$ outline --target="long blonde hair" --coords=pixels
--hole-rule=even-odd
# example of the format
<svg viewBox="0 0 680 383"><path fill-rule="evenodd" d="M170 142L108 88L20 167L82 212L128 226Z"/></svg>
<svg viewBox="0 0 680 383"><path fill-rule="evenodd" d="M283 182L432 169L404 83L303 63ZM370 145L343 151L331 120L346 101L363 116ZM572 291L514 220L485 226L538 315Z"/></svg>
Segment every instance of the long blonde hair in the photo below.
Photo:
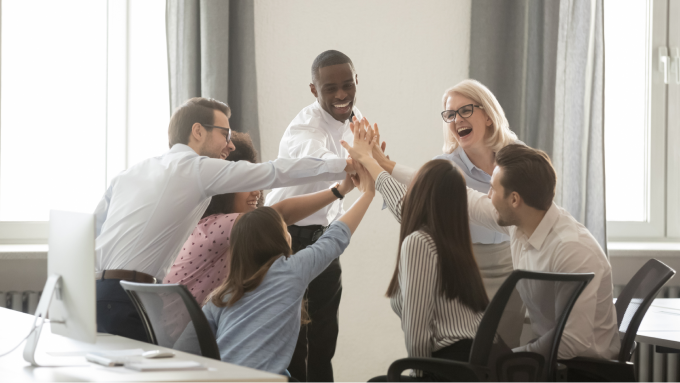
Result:
<svg viewBox="0 0 680 383"><path fill-rule="evenodd" d="M482 106L484 111L492 121L491 129L492 129L491 135L487 138L485 144L495 152L517 140L517 136L509 129L509 123L501 106L496 98L488 88L476 80L471 79L467 79L446 90L442 100L444 110L446 107L446 103L453 93L459 94L472 100L476 103ZM449 123L444 123L443 127L444 141L443 152L450 154L458 147L459 143L449 128Z"/></svg>

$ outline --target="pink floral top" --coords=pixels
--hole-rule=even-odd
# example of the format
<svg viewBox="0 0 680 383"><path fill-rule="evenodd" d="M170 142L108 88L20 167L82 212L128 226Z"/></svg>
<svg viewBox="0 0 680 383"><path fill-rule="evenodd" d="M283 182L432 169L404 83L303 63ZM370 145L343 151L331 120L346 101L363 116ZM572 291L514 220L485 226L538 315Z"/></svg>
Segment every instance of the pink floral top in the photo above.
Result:
<svg viewBox="0 0 680 383"><path fill-rule="evenodd" d="M234 222L240 213L232 214L217 214L206 217L199 221L196 227L183 246L173 265L163 281L165 283L179 283L185 285L202 307L206 298L211 292L222 284L228 275L229 271L231 255L230 250L230 236Z"/></svg>

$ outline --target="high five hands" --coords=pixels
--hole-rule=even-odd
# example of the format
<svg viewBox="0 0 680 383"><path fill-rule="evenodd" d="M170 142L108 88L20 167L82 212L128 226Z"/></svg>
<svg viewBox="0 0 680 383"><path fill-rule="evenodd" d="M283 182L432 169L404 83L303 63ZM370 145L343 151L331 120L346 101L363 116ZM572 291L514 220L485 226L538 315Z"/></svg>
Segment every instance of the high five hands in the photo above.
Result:
<svg viewBox="0 0 680 383"><path fill-rule="evenodd" d="M341 139L341 143L348 152L353 160L363 164L369 158L373 158L373 148L377 143L379 139L379 136L375 134L374 128L372 128L366 118L359 120L355 118L350 124L350 128L354 135L353 147ZM377 129L377 123L373 126Z"/></svg>
<svg viewBox="0 0 680 383"><path fill-rule="evenodd" d="M363 118L359 120L355 118L350 124L350 128L354 134L353 146L351 146L345 141L340 141L355 163L355 168L359 168L358 164L362 166L364 171L357 171L359 178L369 176L374 180L383 169L376 160L375 156L384 156L382 149L379 144L379 131L376 123L371 127L367 119Z"/></svg>

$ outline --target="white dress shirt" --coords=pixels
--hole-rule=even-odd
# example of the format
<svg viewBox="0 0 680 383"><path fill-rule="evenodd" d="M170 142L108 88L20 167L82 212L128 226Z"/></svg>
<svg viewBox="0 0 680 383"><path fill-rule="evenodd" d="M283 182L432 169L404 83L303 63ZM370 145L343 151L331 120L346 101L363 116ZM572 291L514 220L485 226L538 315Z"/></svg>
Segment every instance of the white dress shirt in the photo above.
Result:
<svg viewBox="0 0 680 383"><path fill-rule="evenodd" d="M598 243L586 228L572 217L568 212L553 203L538 226L530 237L515 226L502 227L497 224L497 212L487 195L467 187L470 222L510 235L513 264L514 268L540 272L585 273L592 272L596 275L587 286L576 302L571 312L562 337L558 354L559 359L570 359L578 356L611 359L615 359L618 355L620 344L615 308L613 304L613 289L610 263ZM541 315L546 307L545 302L554 302L555 296L546 296L540 291L520 291L529 313L532 323L532 329L539 338L534 342L522 347L520 351L537 351L544 348L546 329L552 328L552 323L544 323L550 315Z"/></svg>
<svg viewBox="0 0 680 383"><path fill-rule="evenodd" d="M161 156L147 159L124 171L114 179L96 209L96 270L121 269L140 271L162 279L207 207L213 195L296 185L302 183L339 180L345 177L346 160L342 159L303 158L298 160L284 159L258 164L243 161L233 162L200 156L187 145L177 144Z"/></svg>
<svg viewBox="0 0 680 383"><path fill-rule="evenodd" d="M350 121L341 122L336 120L316 102L302 109L288 126L280 142L278 159L292 159L306 157L311 157L327 159L335 158L346 159L349 155L340 143L341 139L349 142L353 142L353 135L349 127ZM328 189L336 182L326 181L320 181L302 185L275 189L267 195L265 205L270 206L287 198L316 192ZM295 224L299 226L316 225L327 226L333 221L344 213L343 200L337 200ZM362 118L360 111L354 106L353 111L357 118Z"/></svg>

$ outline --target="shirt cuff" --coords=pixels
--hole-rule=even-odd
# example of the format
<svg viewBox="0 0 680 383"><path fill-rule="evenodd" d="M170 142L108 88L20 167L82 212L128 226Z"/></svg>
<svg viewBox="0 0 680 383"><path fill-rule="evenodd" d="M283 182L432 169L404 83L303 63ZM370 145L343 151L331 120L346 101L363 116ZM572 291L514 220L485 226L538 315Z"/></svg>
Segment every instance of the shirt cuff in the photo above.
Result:
<svg viewBox="0 0 680 383"><path fill-rule="evenodd" d="M414 176L417 171L417 169L410 168L396 163L393 169L392 173L392 177L402 184L406 185L410 184L410 183Z"/></svg>
<svg viewBox="0 0 680 383"><path fill-rule="evenodd" d="M347 165L346 159L338 158L329 158L327 159L323 159L326 163L328 170L329 173L337 173L344 172L344 170Z"/></svg>

